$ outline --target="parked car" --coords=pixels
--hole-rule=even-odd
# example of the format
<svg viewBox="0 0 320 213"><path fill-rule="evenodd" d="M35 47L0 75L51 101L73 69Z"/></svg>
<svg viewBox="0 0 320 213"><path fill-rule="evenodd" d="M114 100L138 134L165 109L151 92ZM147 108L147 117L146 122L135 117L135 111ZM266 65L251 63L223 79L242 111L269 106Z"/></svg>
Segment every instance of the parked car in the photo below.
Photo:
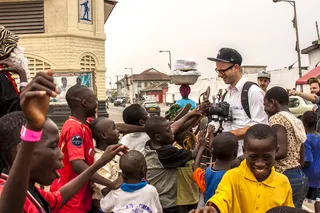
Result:
<svg viewBox="0 0 320 213"><path fill-rule="evenodd" d="M160 108L158 104L159 103L153 102L145 102L143 105L147 112L151 115L155 115L160 116Z"/></svg>
<svg viewBox="0 0 320 213"><path fill-rule="evenodd" d="M124 98L117 98L114 102L114 106L120 106L125 107L126 105L126 99Z"/></svg>
<svg viewBox="0 0 320 213"><path fill-rule="evenodd" d="M302 118L303 113L307 111L311 111L314 105L314 104L309 101L305 100L302 98L298 96L290 96L289 99L289 108L292 113L298 118Z"/></svg>

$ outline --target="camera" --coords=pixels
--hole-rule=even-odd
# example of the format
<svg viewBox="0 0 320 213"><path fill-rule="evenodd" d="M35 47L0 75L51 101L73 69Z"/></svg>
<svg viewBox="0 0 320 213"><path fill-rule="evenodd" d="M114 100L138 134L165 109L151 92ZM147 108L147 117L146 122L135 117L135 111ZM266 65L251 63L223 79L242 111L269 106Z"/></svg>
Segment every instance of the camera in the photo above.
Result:
<svg viewBox="0 0 320 213"><path fill-rule="evenodd" d="M226 102L219 102L221 103L217 103L215 106L211 106L208 110L208 115L215 115L219 116L226 117L229 115L230 104Z"/></svg>
<svg viewBox="0 0 320 213"><path fill-rule="evenodd" d="M207 116L208 115L210 121L233 121L232 114L230 114L230 104L226 102L220 102L210 107L209 108L207 112Z"/></svg>

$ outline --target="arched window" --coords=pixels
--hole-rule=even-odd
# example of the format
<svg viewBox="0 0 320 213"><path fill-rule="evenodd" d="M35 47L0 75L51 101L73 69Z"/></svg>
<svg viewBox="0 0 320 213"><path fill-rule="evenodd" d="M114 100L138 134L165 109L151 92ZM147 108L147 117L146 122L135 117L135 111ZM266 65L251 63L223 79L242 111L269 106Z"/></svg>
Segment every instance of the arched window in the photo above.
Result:
<svg viewBox="0 0 320 213"><path fill-rule="evenodd" d="M80 67L81 65L81 71L86 72L94 72L96 69L96 64L95 60L92 56L88 55L86 55L81 58Z"/></svg>
<svg viewBox="0 0 320 213"><path fill-rule="evenodd" d="M51 65L46 62L43 61L32 57L28 57L27 55L27 58L29 62L29 67L28 65L30 72L30 78L33 78L35 76L37 72L42 71L46 71L50 69L51 69Z"/></svg>

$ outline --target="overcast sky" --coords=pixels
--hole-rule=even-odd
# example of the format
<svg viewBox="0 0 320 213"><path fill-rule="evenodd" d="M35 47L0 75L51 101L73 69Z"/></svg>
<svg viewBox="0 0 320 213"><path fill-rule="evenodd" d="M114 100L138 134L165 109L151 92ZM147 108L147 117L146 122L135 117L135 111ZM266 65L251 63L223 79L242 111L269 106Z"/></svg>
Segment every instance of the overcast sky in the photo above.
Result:
<svg viewBox="0 0 320 213"><path fill-rule="evenodd" d="M168 54L159 52L159 50L171 50L172 56L172 64L178 57L193 58L199 63L198 69L202 72L202 77L212 77L216 75L214 71L215 64L205 59L210 56L215 56L221 47L231 47L237 49L243 57L243 65L267 65L269 70L282 68L288 66L297 60L297 55L295 51L295 31L292 24L293 16L293 8L289 3L283 2L275 3L271 0L117 0L119 1L105 25L105 31L107 35L106 48L106 55L107 77L112 76L115 83L115 75L122 75L130 72L124 67L132 67L135 73L139 73L151 67L163 72L168 72ZM315 20L320 24L320 0L296 0L297 7L300 41L301 49L310 46L312 41L317 39ZM308 58L304 56L303 64L308 65ZM108 84L110 80L106 79Z"/></svg>

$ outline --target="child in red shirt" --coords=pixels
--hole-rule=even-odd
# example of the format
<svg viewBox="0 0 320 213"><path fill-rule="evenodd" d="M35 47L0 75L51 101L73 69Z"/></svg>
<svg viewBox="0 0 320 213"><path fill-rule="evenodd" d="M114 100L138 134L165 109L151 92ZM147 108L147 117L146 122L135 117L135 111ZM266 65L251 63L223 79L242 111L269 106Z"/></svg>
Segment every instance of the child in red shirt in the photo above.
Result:
<svg viewBox="0 0 320 213"><path fill-rule="evenodd" d="M58 146L64 155L63 162L65 166L57 172L62 176L51 184L50 191L56 191L80 174L94 162L94 145L92 139L92 133L88 123L87 118L96 116L97 101L92 90L83 85L76 85L67 90L66 99L71 110L71 115L67 121L64 124L61 131L59 144ZM85 213L91 210L92 206L92 194L89 182L86 182L76 195L58 212L63 213ZM94 182L108 187L112 189L116 189L112 182L96 173L92 177L90 180Z"/></svg>
<svg viewBox="0 0 320 213"><path fill-rule="evenodd" d="M118 145L109 148L101 158L101 160L88 168L79 176L55 192L47 192L33 185L37 183L44 185L50 185L58 176L57 169L63 168L62 160L63 156L57 145L59 138L59 132L57 127L50 119L46 119L50 96L54 97L56 95L51 71L47 74L43 73L39 73L21 94L21 105L24 112L14 112L4 116L0 120L0 145L1 155L5 161L8 169L7 174L10 170L10 177L2 173L0 181L0 213L17 212L31 213L56 212L69 200L74 196L77 192L99 168L109 161L120 151L126 151L125 147ZM43 130L40 142L23 142L19 144L21 140L19 136L20 130L23 123L28 131L39 132Z"/></svg>

